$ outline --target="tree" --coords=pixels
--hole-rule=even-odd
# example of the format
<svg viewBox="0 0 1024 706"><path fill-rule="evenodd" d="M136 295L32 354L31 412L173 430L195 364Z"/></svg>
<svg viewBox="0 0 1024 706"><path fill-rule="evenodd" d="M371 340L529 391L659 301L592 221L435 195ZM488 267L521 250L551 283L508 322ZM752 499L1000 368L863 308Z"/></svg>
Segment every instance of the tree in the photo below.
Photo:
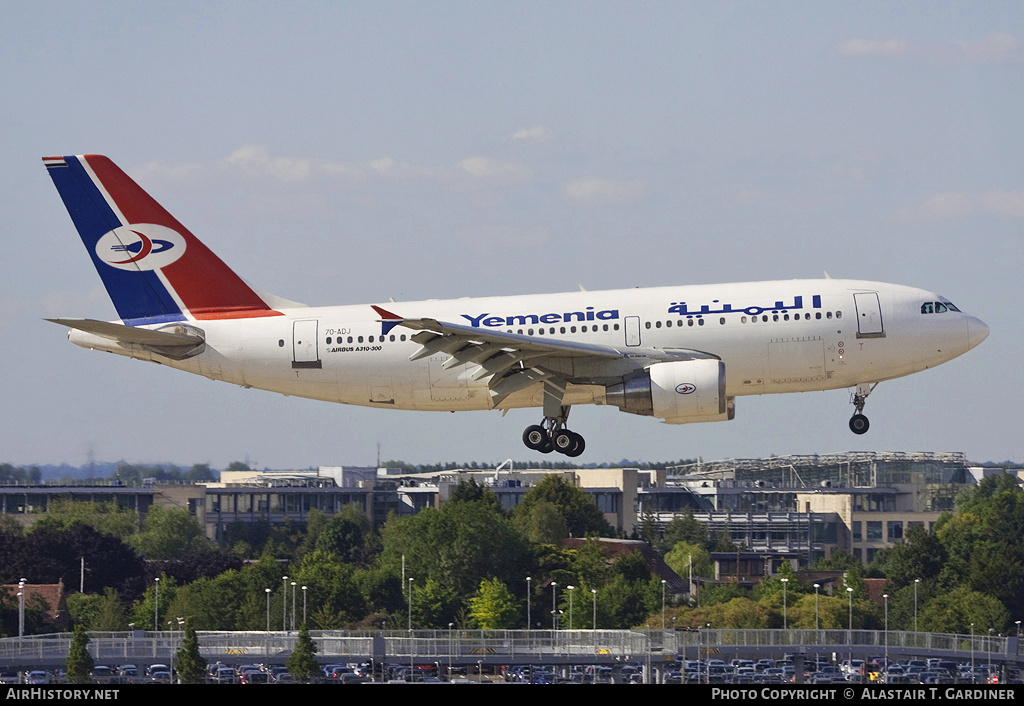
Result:
<svg viewBox="0 0 1024 706"><path fill-rule="evenodd" d="M186 628L184 640L176 653L176 667L179 683L190 684L204 684L207 664L206 660L200 655L198 638L195 630L191 625Z"/></svg>
<svg viewBox="0 0 1024 706"><path fill-rule="evenodd" d="M300 627L295 648L287 660L285 665L289 673L296 682L307 683L321 672L315 657L317 649L310 636L307 626L304 622Z"/></svg>
<svg viewBox="0 0 1024 706"><path fill-rule="evenodd" d="M673 548L680 542L706 547L708 540L707 528L695 518L691 508L687 507L682 513L675 516L665 527L662 540L663 546Z"/></svg>
<svg viewBox="0 0 1024 706"><path fill-rule="evenodd" d="M613 536L614 532L593 500L585 491L557 475L548 475L529 490L513 512L516 516L530 511L534 503L544 501L554 504L565 521L571 537L585 537L590 535Z"/></svg>
<svg viewBox="0 0 1024 706"><path fill-rule="evenodd" d="M150 507L147 517L143 523L142 530L134 539L135 547L150 560L170 559L201 551L209 548L209 544L196 518L185 510L174 508L165 508L155 505Z"/></svg>
<svg viewBox="0 0 1024 706"><path fill-rule="evenodd" d="M478 628L487 630L496 629L511 629L518 623L520 611L518 603L505 585L497 579L485 579L480 582L480 587L476 595L470 599L470 614Z"/></svg>
<svg viewBox="0 0 1024 706"><path fill-rule="evenodd" d="M363 552L365 538L370 528L368 519L362 509L355 505L347 505L325 523L316 541L315 546L316 551L336 554L343 562L355 562L359 560Z"/></svg>
<svg viewBox="0 0 1024 706"><path fill-rule="evenodd" d="M70 646L66 665L67 681L71 683L88 683L90 674L94 666L94 660L87 648L89 641L84 625L79 624L75 628Z"/></svg>
<svg viewBox="0 0 1024 706"><path fill-rule="evenodd" d="M545 501L537 501L529 508L521 512L517 513L513 522L515 527L531 542L539 544L557 544L570 535L565 519L553 503Z"/></svg>

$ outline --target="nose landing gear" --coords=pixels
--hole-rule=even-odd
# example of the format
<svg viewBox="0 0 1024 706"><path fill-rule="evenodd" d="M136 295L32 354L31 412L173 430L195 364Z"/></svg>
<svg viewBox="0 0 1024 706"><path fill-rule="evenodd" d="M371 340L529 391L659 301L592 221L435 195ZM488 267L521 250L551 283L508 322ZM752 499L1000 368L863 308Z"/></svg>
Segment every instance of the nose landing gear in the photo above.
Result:
<svg viewBox="0 0 1024 706"><path fill-rule="evenodd" d="M851 418L849 422L849 427L852 432L856 434L861 435L867 432L870 426L868 418L862 413L868 396L874 389L878 383L866 384L862 384L857 385L851 401L855 408L855 413Z"/></svg>

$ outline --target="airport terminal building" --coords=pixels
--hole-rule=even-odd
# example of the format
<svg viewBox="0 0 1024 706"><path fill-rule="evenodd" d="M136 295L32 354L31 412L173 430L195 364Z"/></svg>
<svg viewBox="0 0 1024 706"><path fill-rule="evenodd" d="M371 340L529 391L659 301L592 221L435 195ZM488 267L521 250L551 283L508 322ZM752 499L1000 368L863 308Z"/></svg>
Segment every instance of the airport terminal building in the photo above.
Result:
<svg viewBox="0 0 1024 706"><path fill-rule="evenodd" d="M775 571L784 560L798 570L841 549L869 563L877 551L900 541L908 527L916 522L930 530L943 512L952 511L956 494L988 473L1003 473L1003 469L971 466L962 453L857 452L702 462L657 470L629 468L595 468L564 470L515 469L509 462L495 469L450 470L427 473L406 473L386 468L327 466L300 472L222 472L219 483L126 487L113 484L93 486L40 485L0 486L0 511L28 523L54 498L111 502L146 513L152 505L183 508L195 516L212 540L222 542L234 523L304 524L312 508L331 516L349 504L358 506L374 524L383 523L391 512L404 516L444 504L460 481L472 479L494 491L505 509L515 507L534 484L554 473L588 492L608 521L625 537L634 537L642 522L663 530L675 517L688 512L707 527L711 538L724 533L746 556L722 565L720 578L738 580Z"/></svg>

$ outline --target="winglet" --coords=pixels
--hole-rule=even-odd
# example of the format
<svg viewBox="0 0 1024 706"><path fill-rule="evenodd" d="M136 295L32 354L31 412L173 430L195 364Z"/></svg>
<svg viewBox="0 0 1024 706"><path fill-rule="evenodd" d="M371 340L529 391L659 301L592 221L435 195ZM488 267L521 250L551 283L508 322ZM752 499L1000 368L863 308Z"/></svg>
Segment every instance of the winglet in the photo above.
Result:
<svg viewBox="0 0 1024 706"><path fill-rule="evenodd" d="M403 322L403 318L384 309L375 305L370 305L381 318L382 328L381 335L387 335L394 327L399 325Z"/></svg>

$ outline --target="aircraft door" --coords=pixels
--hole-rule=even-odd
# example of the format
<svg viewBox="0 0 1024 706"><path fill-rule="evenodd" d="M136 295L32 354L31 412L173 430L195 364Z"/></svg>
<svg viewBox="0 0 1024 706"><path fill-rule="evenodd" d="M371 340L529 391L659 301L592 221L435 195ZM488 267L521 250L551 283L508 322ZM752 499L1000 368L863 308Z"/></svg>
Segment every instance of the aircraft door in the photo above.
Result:
<svg viewBox="0 0 1024 706"><path fill-rule="evenodd" d="M874 337L885 337L879 300L877 292L862 292L854 294L855 305L858 327L857 338Z"/></svg>
<svg viewBox="0 0 1024 706"><path fill-rule="evenodd" d="M319 357L318 348L318 320L301 320L293 322L293 357L292 368L322 368L322 363Z"/></svg>
<svg viewBox="0 0 1024 706"><path fill-rule="evenodd" d="M636 316L628 316L624 318L625 334L625 346L637 346L641 345L640 317Z"/></svg>

